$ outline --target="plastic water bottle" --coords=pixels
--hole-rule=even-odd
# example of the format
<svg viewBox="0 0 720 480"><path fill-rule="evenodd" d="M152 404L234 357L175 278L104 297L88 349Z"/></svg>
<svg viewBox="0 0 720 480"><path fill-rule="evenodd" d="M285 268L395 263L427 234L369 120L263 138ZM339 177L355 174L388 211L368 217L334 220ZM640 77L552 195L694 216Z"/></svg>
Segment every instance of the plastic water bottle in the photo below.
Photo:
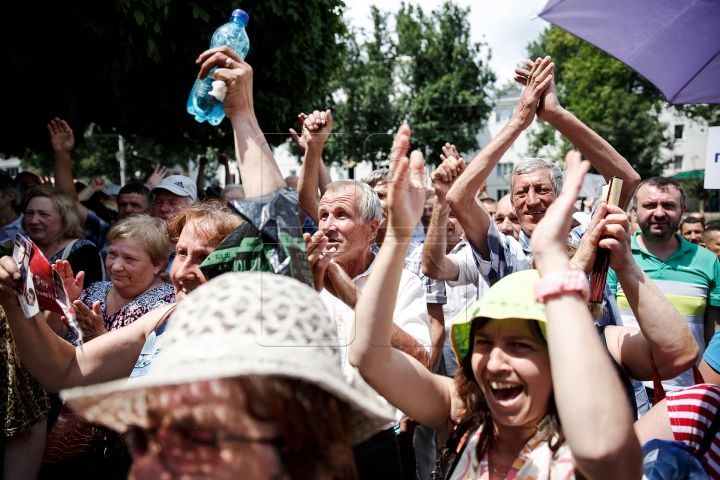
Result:
<svg viewBox="0 0 720 480"><path fill-rule="evenodd" d="M207 121L214 126L219 125L225 116L224 111L224 82L213 80L214 67L205 79L196 79L187 103L187 111L199 122ZM249 49L249 40L245 28L249 20L249 15L240 8L233 11L229 22L221 26L214 32L211 42L210 48L215 48L228 45L244 61Z"/></svg>

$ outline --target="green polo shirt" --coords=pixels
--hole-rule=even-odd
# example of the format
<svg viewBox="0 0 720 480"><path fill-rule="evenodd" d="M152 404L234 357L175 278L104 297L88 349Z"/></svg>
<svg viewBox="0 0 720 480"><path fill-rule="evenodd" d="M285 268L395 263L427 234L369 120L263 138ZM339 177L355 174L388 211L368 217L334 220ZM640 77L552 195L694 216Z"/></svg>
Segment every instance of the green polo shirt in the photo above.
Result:
<svg viewBox="0 0 720 480"><path fill-rule="evenodd" d="M656 256L640 247L637 241L638 232L633 235L631 242L632 255L639 266L666 296L686 320L700 348L699 360L702 356L705 348L704 331L704 317L707 304L720 307L720 264L716 255L704 248L691 243L676 233L675 237L680 241L680 247L663 261ZM638 327L637 322L614 271L610 270L608 274L608 284L616 297L623 325ZM667 390L674 390L694 384L692 371L689 370L674 379L662 382ZM651 381L648 386L652 387Z"/></svg>

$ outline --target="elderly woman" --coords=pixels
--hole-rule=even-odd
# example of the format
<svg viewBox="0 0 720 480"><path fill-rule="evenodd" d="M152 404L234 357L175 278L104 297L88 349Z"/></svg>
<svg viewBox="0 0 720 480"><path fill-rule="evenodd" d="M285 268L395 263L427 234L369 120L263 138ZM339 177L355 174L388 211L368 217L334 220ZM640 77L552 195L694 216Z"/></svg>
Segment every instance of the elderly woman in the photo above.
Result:
<svg viewBox="0 0 720 480"><path fill-rule="evenodd" d="M66 195L51 187L42 185L29 190L26 195L23 222L23 227L29 237L52 265L59 260L67 260L75 272L84 271L83 284L84 288L97 281L103 280L103 270L102 261L98 248L91 242L85 239L73 201Z"/></svg>
<svg viewBox="0 0 720 480"><path fill-rule="evenodd" d="M267 272L227 273L201 286L178 306L167 329L165 345L150 373L138 383L116 382L77 389L64 393L68 403L80 415L126 434L133 462L130 478L145 480L164 478L192 478L278 480L355 480L357 476L351 445L366 438L392 419L390 412L358 376L351 385L343 376L337 329L314 290L293 279Z"/></svg>
<svg viewBox="0 0 720 480"><path fill-rule="evenodd" d="M96 282L82 291L81 273L74 279L68 262L58 262L56 268L64 278L65 285L78 313L78 321L83 331L84 340L88 341L108 332L128 325L150 311L167 304L174 303L175 299L173 287L161 279L160 275L165 269L169 252L169 243L166 224L162 220L144 215L125 218L108 231L109 246L105 264L110 280L106 282ZM66 334L68 340L74 343L74 336L71 332Z"/></svg>
<svg viewBox="0 0 720 480"><path fill-rule="evenodd" d="M567 479L581 475L585 479L641 478L641 452L632 428L633 412L628 408L617 408L626 400L622 387L595 329L586 304L587 279L582 271L571 270L566 250L572 207L589 164L569 159L565 187L534 232L532 246L538 270L516 273L499 281L471 310L468 319L452 326L452 338L459 365L455 380L433 374L412 358L396 350L383 347L390 342L394 298L411 234L422 212L424 201L424 165L408 165L407 158L391 162L388 234L376 260L376 264L357 307L357 335L350 348L350 361L377 392L418 422L436 429L441 442L448 442L439 478L501 480L506 478Z"/></svg>

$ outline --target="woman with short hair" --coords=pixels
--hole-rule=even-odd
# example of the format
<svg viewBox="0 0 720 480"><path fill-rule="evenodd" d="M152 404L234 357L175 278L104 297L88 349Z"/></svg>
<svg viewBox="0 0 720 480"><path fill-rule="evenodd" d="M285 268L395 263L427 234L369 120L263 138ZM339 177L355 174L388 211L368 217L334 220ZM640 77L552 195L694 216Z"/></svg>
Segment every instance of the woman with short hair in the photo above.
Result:
<svg viewBox="0 0 720 480"><path fill-rule="evenodd" d="M103 266L99 251L95 244L84 238L84 233L81 227L74 203L68 196L50 186L41 185L27 191L24 206L23 227L28 236L52 265L58 260L67 260L75 272L84 271L83 288L88 287L91 283L103 280Z"/></svg>
<svg viewBox="0 0 720 480"><path fill-rule="evenodd" d="M153 309L175 302L173 286L163 281L160 276L165 270L169 253L169 241L165 222L147 215L138 215L123 219L110 229L108 233L109 248L105 263L110 281L96 282L81 291L80 278L73 279L67 263L58 264L58 270L66 280L65 285L71 300L79 300L74 302L78 316L78 321L83 331L85 342L108 332L130 324ZM66 338L75 344L75 336L70 331Z"/></svg>

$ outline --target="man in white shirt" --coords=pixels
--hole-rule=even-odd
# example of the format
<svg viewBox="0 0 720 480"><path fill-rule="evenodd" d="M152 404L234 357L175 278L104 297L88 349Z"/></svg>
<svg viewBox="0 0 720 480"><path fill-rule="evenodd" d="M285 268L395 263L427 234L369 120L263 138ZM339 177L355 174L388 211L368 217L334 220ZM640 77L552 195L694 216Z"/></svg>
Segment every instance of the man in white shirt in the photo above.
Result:
<svg viewBox="0 0 720 480"><path fill-rule="evenodd" d="M318 232L311 237L306 233L307 249L316 287L336 323L343 352L343 369L347 377L357 374L347 361L347 349L355 337L355 306L370 274L375 256L371 251L371 245L377 233L382 214L379 197L367 184L353 180L341 180L330 184L320 201L318 211ZM429 367L431 346L430 324L425 301L425 290L418 277L407 271L403 271L397 296L391 345L415 357ZM372 478L397 478L401 469L398 445L393 431L390 427L354 448L361 480Z"/></svg>

